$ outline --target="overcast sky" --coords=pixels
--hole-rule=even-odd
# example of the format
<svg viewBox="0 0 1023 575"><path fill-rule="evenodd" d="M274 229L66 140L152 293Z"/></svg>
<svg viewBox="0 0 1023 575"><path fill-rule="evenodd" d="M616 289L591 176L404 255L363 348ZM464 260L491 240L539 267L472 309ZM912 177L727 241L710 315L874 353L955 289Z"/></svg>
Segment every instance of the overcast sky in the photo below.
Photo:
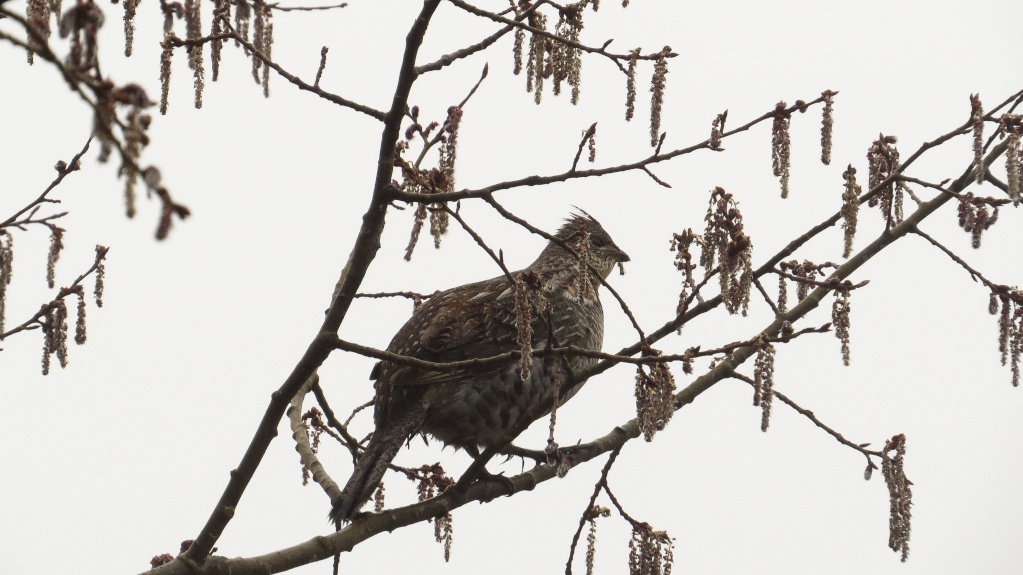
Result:
<svg viewBox="0 0 1023 575"><path fill-rule="evenodd" d="M219 83L208 82L202 111L193 110L190 72L177 54L168 116L155 117L143 163L157 164L174 197L194 212L163 244L153 240L159 202L142 200L135 220L126 220L115 166L97 166L94 153L56 192L68 231L56 281L64 286L89 266L95 243L110 246L104 308L89 307L89 342L71 349L68 369L39 375L40 338L36 331L3 341L0 368L0 527L0 573L134 572L199 533L271 397L315 334L368 202L376 165L380 123L272 79L270 100L263 99L240 52L227 46ZM630 442L610 475L610 485L629 513L676 537L676 573L1018 573L1023 566L1023 396L999 361L996 318L987 314L988 292L942 254L912 236L880 254L851 278L871 282L852 296L852 366L842 367L839 344L832 334L809 336L778 348L775 386L852 440L880 446L896 432L908 435L907 475L915 483L911 556L905 565L888 548L888 494L881 476L863 481L864 459L779 403L766 435L746 384L724 380L681 411L653 443ZM725 141L723 153L698 152L653 169L670 190L639 173L503 192L498 198L513 212L552 232L575 204L596 216L632 259L625 275L610 278L648 332L660 326L675 310L680 282L667 247L673 231L702 230L708 190L720 185L739 199L757 265L839 208L843 170L852 163L866 188L866 150L879 133L896 135L903 157L969 118L969 94L978 92L988 110L1019 89L1018 25L1023 9L1017 1L697 2L635 0L628 9L606 0L597 14L587 12L582 42L618 49L673 47L662 126L668 150L703 141L715 115L727 109L731 128L771 110L778 101L813 100L825 89L836 90L833 165L819 163L819 107L793 118L791 198L782 201L771 167L769 122ZM483 53L420 80L411 97L425 119L443 121L446 108L461 101L488 62L491 73L464 111L455 185L472 188L532 174L556 174L569 168L582 130L597 121L598 167L630 162L649 156L647 68L641 67L637 119L624 123L625 78L608 61L586 58L579 106L547 93L538 107L513 75L510 36ZM569 542L603 463L603 457L529 493L455 511L453 558L448 566L425 523L376 537L342 558L344 572L563 573ZM322 87L381 110L389 106L404 38L421 3L356 1L331 13L275 13L273 57L289 70L311 81L322 44L331 47ZM0 218L33 200L54 176L53 165L78 151L92 129L89 113L47 65L26 66L24 53L2 44ZM327 498L317 486L304 487L287 423L283 424L217 547L226 557L258 555L329 533ZM410 263L402 261L412 211L393 211L363 291L435 291L500 273L468 235L454 226L438 251L424 238ZM972 250L951 202L922 226L996 283L1022 282L1020 211L1004 208L980 250ZM558 439L564 445L592 439L634 416L633 370L623 366L597 377L559 413ZM156 1L140 4L134 57L123 60L120 7L104 3L103 66L117 83L138 82L157 99L161 19ZM16 261L8 296L7 326L19 324L51 295L45 288L46 234L36 230L15 235ZM749 319L706 315L659 345L669 353L746 339L770 323L770 311L755 297ZM342 337L382 349L412 310L408 301L360 300L341 326ZM478 203L463 202L462 212L515 269L531 262L543 243ZM336 353L321 370L322 384L340 414L371 398L370 359ZM495 26L442 3L420 53L422 63L489 35ZM920 160L911 174L933 182L960 176L972 158L965 136ZM614 515L599 522L598 574L625 573L629 529ZM466 466L466 455L416 442L396 460L409 465L440 461L454 473ZM633 342L630 326L605 293L607 352ZM833 229L809 244L800 259L841 261L841 232ZM321 459L339 483L351 472L346 451L326 447ZM884 227L877 210L863 210L856 247L867 245ZM412 501L415 489L397 476L387 478L389 505ZM542 448L547 423L538 423L518 443ZM797 328L830 322L830 306L821 306ZM490 467L514 475L520 462ZM325 574L329 562L296 571ZM356 421L361 435L372 428L368 416ZM975 193L1001 196L988 184ZM675 369L680 386L692 380Z"/></svg>

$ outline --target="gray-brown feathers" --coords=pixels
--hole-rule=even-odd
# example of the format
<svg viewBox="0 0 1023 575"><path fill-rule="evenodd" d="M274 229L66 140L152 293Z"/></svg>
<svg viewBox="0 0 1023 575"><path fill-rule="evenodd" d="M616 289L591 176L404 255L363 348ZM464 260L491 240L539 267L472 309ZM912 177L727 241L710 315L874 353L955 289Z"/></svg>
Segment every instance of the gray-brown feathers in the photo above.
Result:
<svg viewBox="0 0 1023 575"><path fill-rule="evenodd" d="M570 376L594 362L589 358L547 356L534 359L526 377L521 377L519 358L498 365L452 372L440 372L383 361L372 372L376 381L375 432L330 516L336 522L347 521L369 499L397 451L413 434L427 433L449 445L474 450L507 442L511 432L550 412L555 396ZM603 337L603 313L597 289L617 264L630 260L594 218L583 212L570 217L554 236L564 245L551 241L530 266L511 275L517 278L528 278L531 285L531 347L540 348L552 340L560 346L573 346L600 351ZM435 362L451 362L494 356L520 348L515 285L504 275L492 279L450 289L430 297L397 332L386 350L394 353ZM562 402L573 395L584 382L574 382L574 389L562 391Z"/></svg>

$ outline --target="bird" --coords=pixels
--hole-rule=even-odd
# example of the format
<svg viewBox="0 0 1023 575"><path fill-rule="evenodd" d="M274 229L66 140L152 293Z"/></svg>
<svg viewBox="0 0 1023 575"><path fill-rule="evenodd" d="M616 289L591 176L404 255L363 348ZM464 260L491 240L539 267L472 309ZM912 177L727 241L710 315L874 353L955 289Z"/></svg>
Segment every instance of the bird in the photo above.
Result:
<svg viewBox="0 0 1023 575"><path fill-rule="evenodd" d="M519 271L435 293L419 306L386 347L388 352L431 362L452 362L490 357L525 348L520 314L529 319L529 329L524 332L532 350L549 345L573 346L590 351L600 351L603 339L603 312L598 291L615 266L631 260L594 218L581 210L570 215L531 265ZM372 495L399 449L418 434L428 435L477 457L481 448L502 447L530 423L550 413L555 402L564 403L579 391L584 382L572 377L598 360L583 356L543 354L525 367L521 357L448 372L383 360L374 366L370 378L375 380L374 431L363 453L358 457L351 477L334 503L329 517L338 527L352 520Z"/></svg>

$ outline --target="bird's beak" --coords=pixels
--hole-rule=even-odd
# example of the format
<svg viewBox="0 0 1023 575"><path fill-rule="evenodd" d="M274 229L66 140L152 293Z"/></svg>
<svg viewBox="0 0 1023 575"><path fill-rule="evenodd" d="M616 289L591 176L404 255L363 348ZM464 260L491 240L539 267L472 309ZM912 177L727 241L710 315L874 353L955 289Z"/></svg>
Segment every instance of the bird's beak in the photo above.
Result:
<svg viewBox="0 0 1023 575"><path fill-rule="evenodd" d="M614 255L617 262L622 263L632 261L629 255L619 249Z"/></svg>

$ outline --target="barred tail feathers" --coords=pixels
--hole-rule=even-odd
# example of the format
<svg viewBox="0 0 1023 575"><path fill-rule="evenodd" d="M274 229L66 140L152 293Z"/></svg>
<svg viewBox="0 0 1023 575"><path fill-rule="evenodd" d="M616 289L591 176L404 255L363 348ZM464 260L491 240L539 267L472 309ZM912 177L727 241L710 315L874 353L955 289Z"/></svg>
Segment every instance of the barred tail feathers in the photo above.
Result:
<svg viewBox="0 0 1023 575"><path fill-rule="evenodd" d="M335 503L329 517L336 525L351 521L353 517L372 496L391 462L404 443L421 428L426 409L416 404L411 410L406 411L382 425L375 431L367 447L357 461L351 477L344 488L340 497Z"/></svg>

